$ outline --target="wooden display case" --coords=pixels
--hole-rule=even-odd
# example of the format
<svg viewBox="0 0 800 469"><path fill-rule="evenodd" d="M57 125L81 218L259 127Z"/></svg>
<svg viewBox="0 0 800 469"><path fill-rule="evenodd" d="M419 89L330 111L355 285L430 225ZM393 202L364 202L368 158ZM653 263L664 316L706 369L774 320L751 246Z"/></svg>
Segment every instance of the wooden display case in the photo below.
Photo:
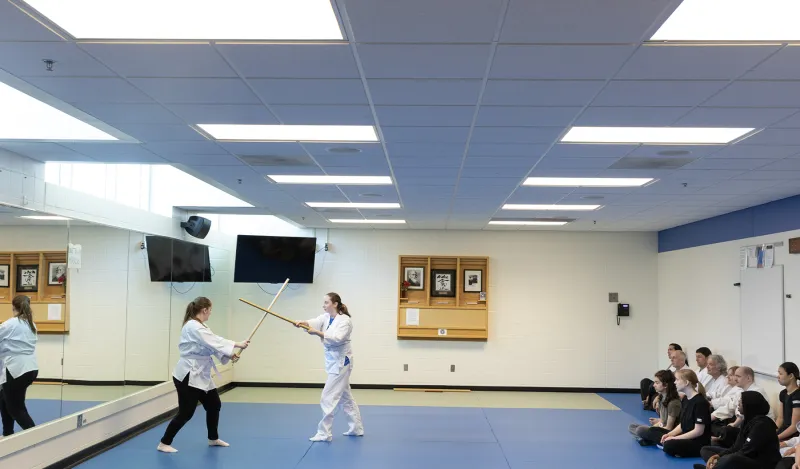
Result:
<svg viewBox="0 0 800 469"><path fill-rule="evenodd" d="M472 256L401 256L399 258L397 339L466 340L488 341L488 310L489 257ZM404 291L403 282L408 279L410 284Z"/></svg>
<svg viewBox="0 0 800 469"><path fill-rule="evenodd" d="M57 278L50 279L50 269L53 265L55 276L66 275L67 251L60 252L47 251L43 252L22 252L0 253L0 269L4 274L0 280L0 323L13 317L11 302L16 295L25 295L30 298L34 321L40 333L48 333L63 334L69 332L69 322L68 281L59 282ZM23 277L26 282L35 282L35 287L29 289L22 286ZM35 276L31 276L29 271L25 271L26 267L36 269Z"/></svg>

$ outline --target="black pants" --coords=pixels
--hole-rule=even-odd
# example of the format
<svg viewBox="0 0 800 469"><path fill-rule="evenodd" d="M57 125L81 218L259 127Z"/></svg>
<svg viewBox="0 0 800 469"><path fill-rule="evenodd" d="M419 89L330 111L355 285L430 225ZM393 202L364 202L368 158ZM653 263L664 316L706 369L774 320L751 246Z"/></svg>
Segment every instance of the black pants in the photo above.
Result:
<svg viewBox="0 0 800 469"><path fill-rule="evenodd" d="M794 464L795 460L795 459L794 455L790 457L785 457L776 465L775 469L791 469Z"/></svg>
<svg viewBox="0 0 800 469"><path fill-rule="evenodd" d="M687 440L685 439L679 440L675 438L664 443L663 447L663 451L667 454L674 457L688 458L691 457L699 457L701 449L705 445L698 439Z"/></svg>
<svg viewBox="0 0 800 469"><path fill-rule="evenodd" d="M654 382L650 379L646 378L641 380L640 385L640 392L641 400L646 403L644 406L645 410L652 410L652 403L657 393L654 388Z"/></svg>
<svg viewBox="0 0 800 469"><path fill-rule="evenodd" d="M27 388L31 385L38 375L38 371L36 370L25 373L14 379L6 368L6 381L0 390L0 417L2 418L3 436L8 436L14 434L14 422L16 421L23 430L34 427L35 423L29 414L25 404Z"/></svg>
<svg viewBox="0 0 800 469"><path fill-rule="evenodd" d="M724 429L731 423L735 422L735 417L730 419L716 420L711 423L711 428L712 436L721 437L725 431Z"/></svg>
<svg viewBox="0 0 800 469"><path fill-rule="evenodd" d="M733 446L737 440L740 429L736 427L729 426L725 426L721 431L719 436L720 440L719 439L718 445L725 448L729 448Z"/></svg>
<svg viewBox="0 0 800 469"><path fill-rule="evenodd" d="M701 448L700 455L703 460L707 462L710 458L723 452L726 448L718 446L705 446Z"/></svg>
<svg viewBox="0 0 800 469"><path fill-rule="evenodd" d="M650 427L642 436L642 440L651 445L656 445L661 443L661 438L670 431L666 429L658 427Z"/></svg>
<svg viewBox="0 0 800 469"><path fill-rule="evenodd" d="M206 421L209 440L215 440L219 439L218 432L218 427L221 403L218 393L216 389L207 392L189 386L189 373L183 381L179 381L173 377L173 381L177 390L179 402L179 409L178 413L169 424L160 442L166 445L171 445L175 436L179 431L192 417L199 401L202 405L206 412Z"/></svg>

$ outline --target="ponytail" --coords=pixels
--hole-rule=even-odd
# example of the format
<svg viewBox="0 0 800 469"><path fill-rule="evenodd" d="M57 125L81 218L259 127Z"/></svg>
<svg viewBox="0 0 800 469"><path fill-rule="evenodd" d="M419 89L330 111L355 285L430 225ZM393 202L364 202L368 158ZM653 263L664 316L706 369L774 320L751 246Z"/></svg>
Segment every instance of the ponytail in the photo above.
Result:
<svg viewBox="0 0 800 469"><path fill-rule="evenodd" d="M187 306L183 322L185 324L192 319L196 319L197 314L199 314L202 310L206 308L210 308L212 305L211 301L205 297L197 297L191 302Z"/></svg>
<svg viewBox="0 0 800 469"><path fill-rule="evenodd" d="M351 316L346 305L343 303L339 294L330 291L327 295L331 302L337 304L337 313L347 315L345 316L351 317Z"/></svg>
<svg viewBox="0 0 800 469"><path fill-rule="evenodd" d="M18 295L13 299L12 304L13 309L18 313L17 317L26 322L33 333L37 332L33 319L33 314L30 305L30 298L24 295Z"/></svg>
<svg viewBox="0 0 800 469"><path fill-rule="evenodd" d="M706 391L704 386L700 383L698 378L696 374L693 370L689 369L683 369L676 372L675 376L687 381L692 388L705 399L707 399Z"/></svg>
<svg viewBox="0 0 800 469"><path fill-rule="evenodd" d="M697 392L705 399L707 399L707 395L706 390L702 383L698 382L697 385Z"/></svg>

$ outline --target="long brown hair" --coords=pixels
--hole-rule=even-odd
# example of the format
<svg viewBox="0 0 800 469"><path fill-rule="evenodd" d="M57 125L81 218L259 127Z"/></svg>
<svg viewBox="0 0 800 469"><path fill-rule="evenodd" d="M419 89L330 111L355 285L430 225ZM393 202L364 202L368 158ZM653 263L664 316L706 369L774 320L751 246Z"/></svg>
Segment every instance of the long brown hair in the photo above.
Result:
<svg viewBox="0 0 800 469"><path fill-rule="evenodd" d="M30 297L23 295L17 295L12 301L12 305L14 310L18 312L18 317L23 321L27 322L32 332L37 333L35 325L33 321L33 317L32 310L30 306Z"/></svg>
<svg viewBox="0 0 800 469"><path fill-rule="evenodd" d="M337 311L339 314L343 314L351 317L347 307L342 301L340 295L334 292L331 292L325 295L329 297L330 301L337 304Z"/></svg>
<svg viewBox="0 0 800 469"><path fill-rule="evenodd" d="M705 400L706 396L706 391L702 383L700 383L696 374L693 370L689 369L682 369L675 373L676 377L686 380L694 390L695 389Z"/></svg>
<svg viewBox="0 0 800 469"><path fill-rule="evenodd" d="M208 298L204 297L197 297L191 302L187 306L184 318L183 324L186 324L189 320L196 319L197 314L199 314L203 309L207 308L211 308L212 304Z"/></svg>
<svg viewBox="0 0 800 469"><path fill-rule="evenodd" d="M672 372L668 369L659 371L655 374L655 378L659 380L663 385L665 389L664 392L663 405L666 406L671 400L680 399L675 383L675 378Z"/></svg>

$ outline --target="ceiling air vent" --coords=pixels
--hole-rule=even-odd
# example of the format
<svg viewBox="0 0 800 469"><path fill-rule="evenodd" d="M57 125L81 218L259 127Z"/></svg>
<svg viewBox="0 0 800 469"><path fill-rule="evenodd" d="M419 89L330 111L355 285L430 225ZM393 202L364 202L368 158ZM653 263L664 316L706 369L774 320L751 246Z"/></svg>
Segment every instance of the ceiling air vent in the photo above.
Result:
<svg viewBox="0 0 800 469"><path fill-rule="evenodd" d="M277 155L240 155L239 158L249 165L254 166L271 166L294 167L303 167L312 166L312 163L305 157L275 156Z"/></svg>
<svg viewBox="0 0 800 469"><path fill-rule="evenodd" d="M664 158L642 157L623 157L607 169L634 169L663 170L678 169L695 160L695 158Z"/></svg>

